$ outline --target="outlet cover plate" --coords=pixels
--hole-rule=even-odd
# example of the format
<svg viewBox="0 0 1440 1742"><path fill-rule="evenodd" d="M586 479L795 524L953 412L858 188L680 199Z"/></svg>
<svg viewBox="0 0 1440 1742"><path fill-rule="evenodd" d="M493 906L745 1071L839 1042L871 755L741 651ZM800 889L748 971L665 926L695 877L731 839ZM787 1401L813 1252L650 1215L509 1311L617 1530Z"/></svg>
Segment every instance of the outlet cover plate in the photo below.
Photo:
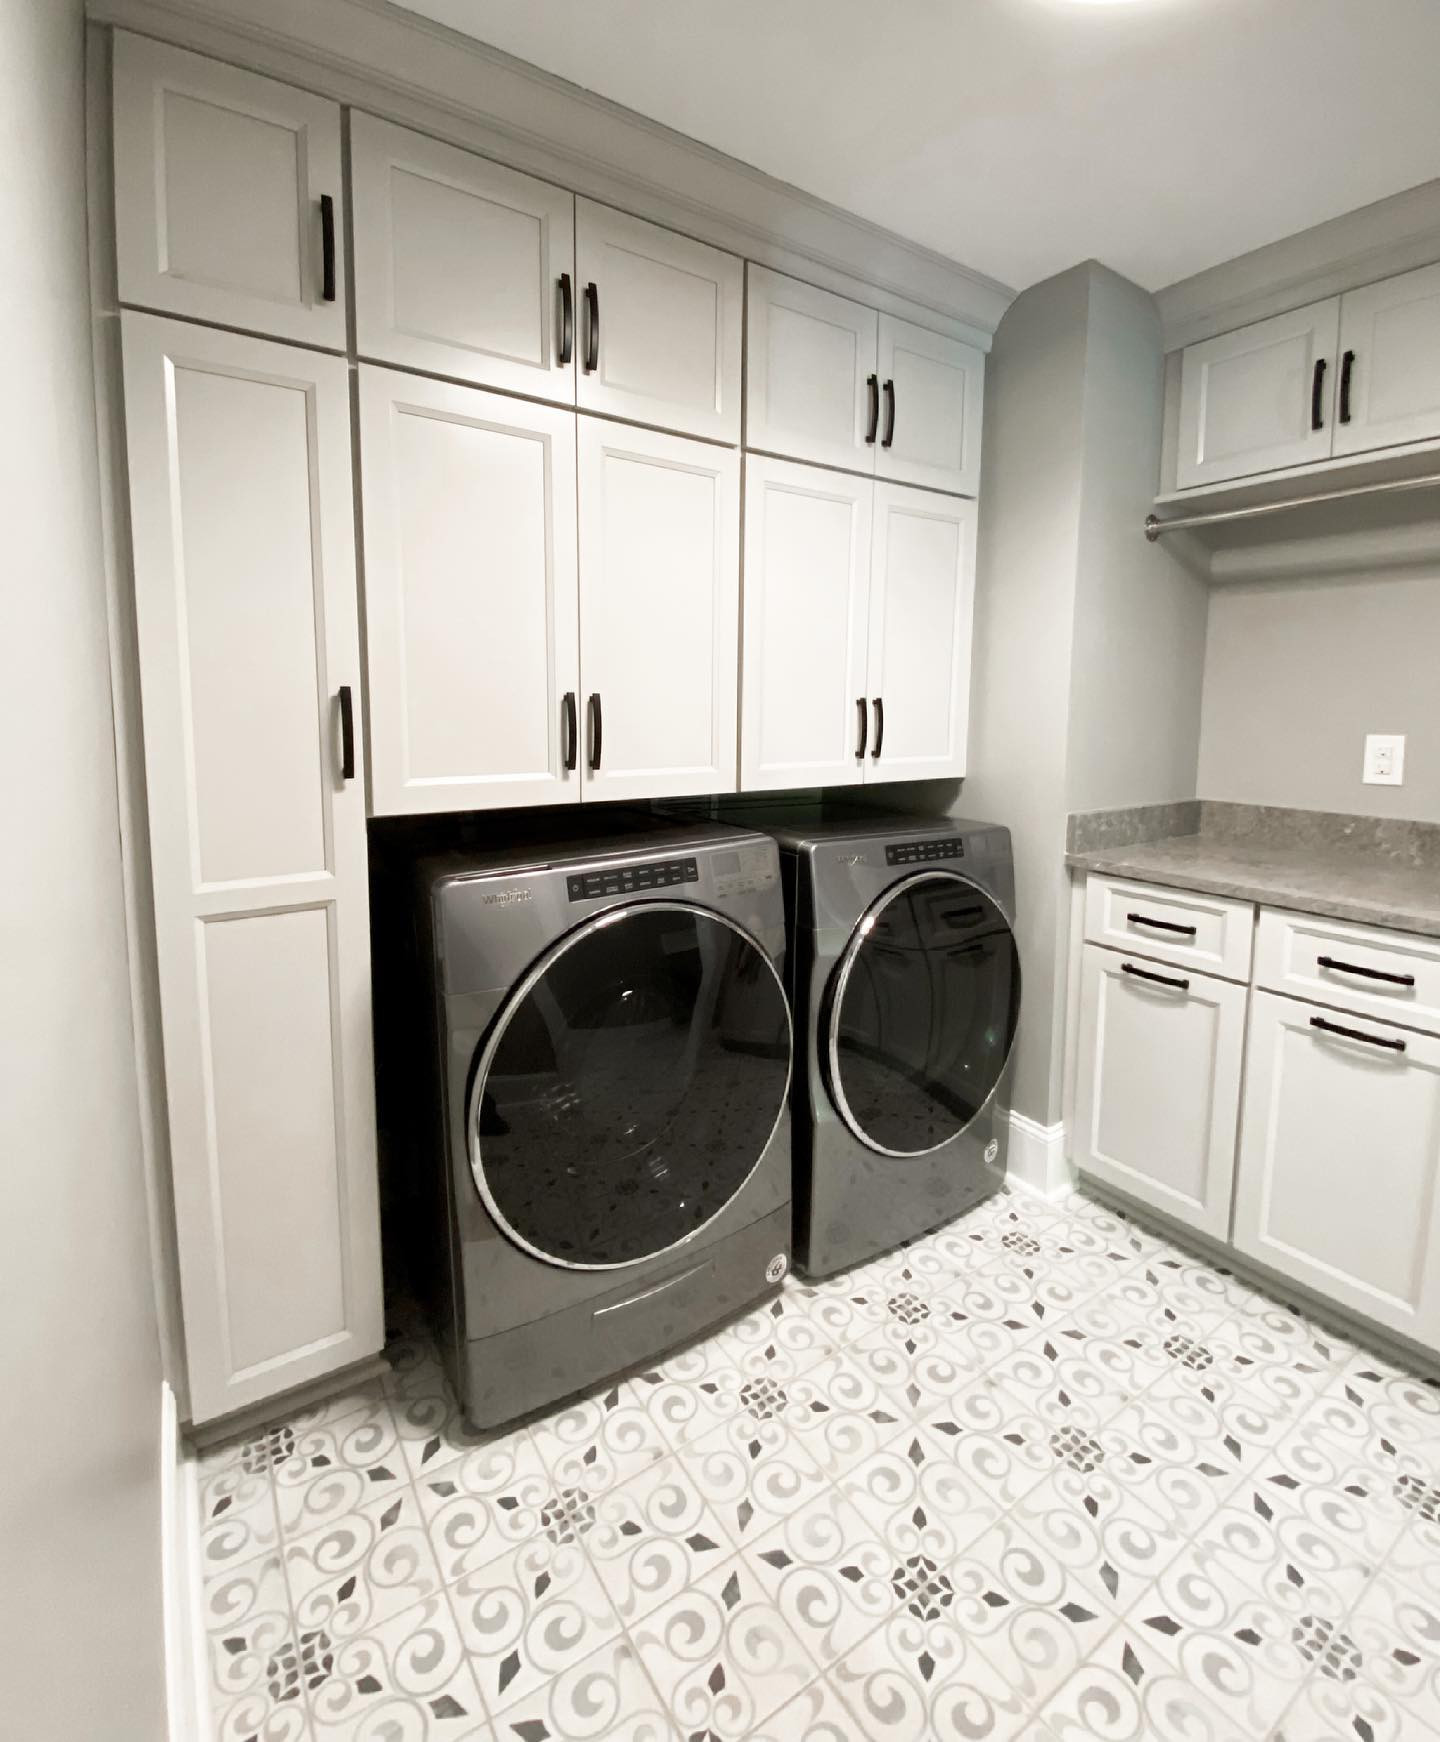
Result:
<svg viewBox="0 0 1440 1742"><path fill-rule="evenodd" d="M1362 780L1364 784L1403 785L1403 771L1405 739L1404 735L1371 734L1366 736Z"/></svg>

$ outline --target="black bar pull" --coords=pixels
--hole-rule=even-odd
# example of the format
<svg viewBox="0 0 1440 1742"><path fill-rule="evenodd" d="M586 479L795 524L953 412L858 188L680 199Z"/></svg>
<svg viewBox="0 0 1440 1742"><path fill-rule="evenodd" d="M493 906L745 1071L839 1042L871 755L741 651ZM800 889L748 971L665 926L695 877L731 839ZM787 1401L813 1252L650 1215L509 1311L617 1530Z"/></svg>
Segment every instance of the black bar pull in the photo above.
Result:
<svg viewBox="0 0 1440 1742"><path fill-rule="evenodd" d="M877 439L880 406L879 399L879 376L872 373L867 377L868 415L867 431L865 437L865 445L873 445Z"/></svg>
<svg viewBox="0 0 1440 1742"><path fill-rule="evenodd" d="M1352 348L1343 352L1339 391L1339 403L1338 420L1341 425L1351 423L1351 386L1356 353Z"/></svg>
<svg viewBox="0 0 1440 1742"><path fill-rule="evenodd" d="M585 295L587 315L587 338L584 368L586 372L594 372L598 367L598 360L600 336L600 321L598 301L598 289L593 281L586 284Z"/></svg>
<svg viewBox="0 0 1440 1742"><path fill-rule="evenodd" d="M1360 1031L1331 1022L1320 1016L1309 1018L1311 1027L1403 1054L1406 1050L1405 1040L1387 1038Z"/></svg>
<svg viewBox="0 0 1440 1742"><path fill-rule="evenodd" d="M1322 396L1324 379L1327 367L1327 360L1323 357L1317 359L1314 365L1312 380L1311 407L1311 429L1316 432L1323 428Z"/></svg>
<svg viewBox="0 0 1440 1742"><path fill-rule="evenodd" d="M341 685L338 692L341 733L341 780L348 781L355 777L355 749L352 693L350 685Z"/></svg>
<svg viewBox="0 0 1440 1742"><path fill-rule="evenodd" d="M1188 978L1167 976L1137 967L1127 962L1123 962L1120 969L1124 973L1151 982L1185 991L1189 991L1190 983Z"/></svg>
<svg viewBox="0 0 1440 1742"><path fill-rule="evenodd" d="M322 278L321 301L333 303L336 299L336 245L334 199L330 194L322 194L319 198L322 244Z"/></svg>
<svg viewBox="0 0 1440 1742"><path fill-rule="evenodd" d="M565 771L574 771L577 763L578 747L578 727L575 692L566 692L562 700L562 764Z"/></svg>
<svg viewBox="0 0 1440 1742"><path fill-rule="evenodd" d="M876 722L875 740L871 759L878 761L882 753L885 723L883 698L876 696L873 701Z"/></svg>
<svg viewBox="0 0 1440 1742"><path fill-rule="evenodd" d="M587 711L588 715L590 750L589 765L592 772L599 770L601 765L603 722L601 698L599 693L591 693L588 699Z"/></svg>
<svg viewBox="0 0 1440 1742"><path fill-rule="evenodd" d="M1325 969L1360 976L1401 986L1412 987L1416 984L1414 975L1377 970L1339 960L1326 955L1316 957L1318 966Z"/></svg>
<svg viewBox="0 0 1440 1742"><path fill-rule="evenodd" d="M573 359L574 314L571 277L567 271L559 275L558 283L561 327L558 360L559 366L568 366Z"/></svg>
<svg viewBox="0 0 1440 1742"><path fill-rule="evenodd" d="M860 697L855 700L858 713L858 743L855 753L857 760L863 759L866 753L868 738L868 718L866 698Z"/></svg>
<svg viewBox="0 0 1440 1742"><path fill-rule="evenodd" d="M882 447L889 449L893 444L895 431L896 405L895 386L892 378L884 381L883 390L886 399L887 411L886 433L881 442Z"/></svg>
<svg viewBox="0 0 1440 1742"><path fill-rule="evenodd" d="M1126 914L1127 923L1134 925L1142 925L1155 929L1192 937L1197 935L1197 927L1153 918L1134 912L1130 912Z"/></svg>

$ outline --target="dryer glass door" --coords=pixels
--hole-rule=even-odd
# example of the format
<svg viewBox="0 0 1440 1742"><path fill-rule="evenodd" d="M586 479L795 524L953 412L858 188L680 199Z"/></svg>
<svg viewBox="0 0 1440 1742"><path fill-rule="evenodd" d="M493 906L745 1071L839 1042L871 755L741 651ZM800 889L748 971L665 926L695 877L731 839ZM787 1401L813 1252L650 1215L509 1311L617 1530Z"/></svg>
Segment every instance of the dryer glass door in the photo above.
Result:
<svg viewBox="0 0 1440 1742"><path fill-rule="evenodd" d="M932 1152L964 1130L994 1092L1013 1044L1019 1005L1019 956L1006 918L990 897L959 874L935 869L897 881L864 915L835 970L825 1024L825 1067L835 1108L857 1138L885 1155L908 1156Z"/></svg>
<svg viewBox="0 0 1440 1742"><path fill-rule="evenodd" d="M723 917L689 904L654 901L615 908L582 924L539 960L503 1006L476 1061L470 1100L471 1163L476 1185L501 1230L523 1248L549 1261L580 1269L631 1264L676 1246L719 1214L746 1182L770 1141L786 1101L791 1053L789 1008L769 957L755 940Z"/></svg>

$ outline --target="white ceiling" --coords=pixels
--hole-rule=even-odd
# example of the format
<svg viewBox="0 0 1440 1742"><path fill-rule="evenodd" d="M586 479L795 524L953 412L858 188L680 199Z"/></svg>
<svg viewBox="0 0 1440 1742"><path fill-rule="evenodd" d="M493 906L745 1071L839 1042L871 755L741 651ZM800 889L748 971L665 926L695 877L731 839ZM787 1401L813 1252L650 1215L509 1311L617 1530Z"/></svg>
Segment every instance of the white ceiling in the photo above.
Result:
<svg viewBox="0 0 1440 1742"><path fill-rule="evenodd" d="M1017 288L1094 256L1151 289L1440 174L1440 0L406 0L406 7L549 70Z"/></svg>

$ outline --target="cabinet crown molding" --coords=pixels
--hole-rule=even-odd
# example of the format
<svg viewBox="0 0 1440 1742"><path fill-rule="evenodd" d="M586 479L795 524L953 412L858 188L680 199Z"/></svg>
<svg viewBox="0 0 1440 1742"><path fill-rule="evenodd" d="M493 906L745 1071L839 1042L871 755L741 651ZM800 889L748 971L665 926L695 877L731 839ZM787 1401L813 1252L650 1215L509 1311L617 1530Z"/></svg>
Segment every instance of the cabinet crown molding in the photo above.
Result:
<svg viewBox="0 0 1440 1742"><path fill-rule="evenodd" d="M988 349L990 337L1015 293L1009 287L658 123L469 37L376 0L89 0L89 20L170 41L390 119L775 268Z"/></svg>

